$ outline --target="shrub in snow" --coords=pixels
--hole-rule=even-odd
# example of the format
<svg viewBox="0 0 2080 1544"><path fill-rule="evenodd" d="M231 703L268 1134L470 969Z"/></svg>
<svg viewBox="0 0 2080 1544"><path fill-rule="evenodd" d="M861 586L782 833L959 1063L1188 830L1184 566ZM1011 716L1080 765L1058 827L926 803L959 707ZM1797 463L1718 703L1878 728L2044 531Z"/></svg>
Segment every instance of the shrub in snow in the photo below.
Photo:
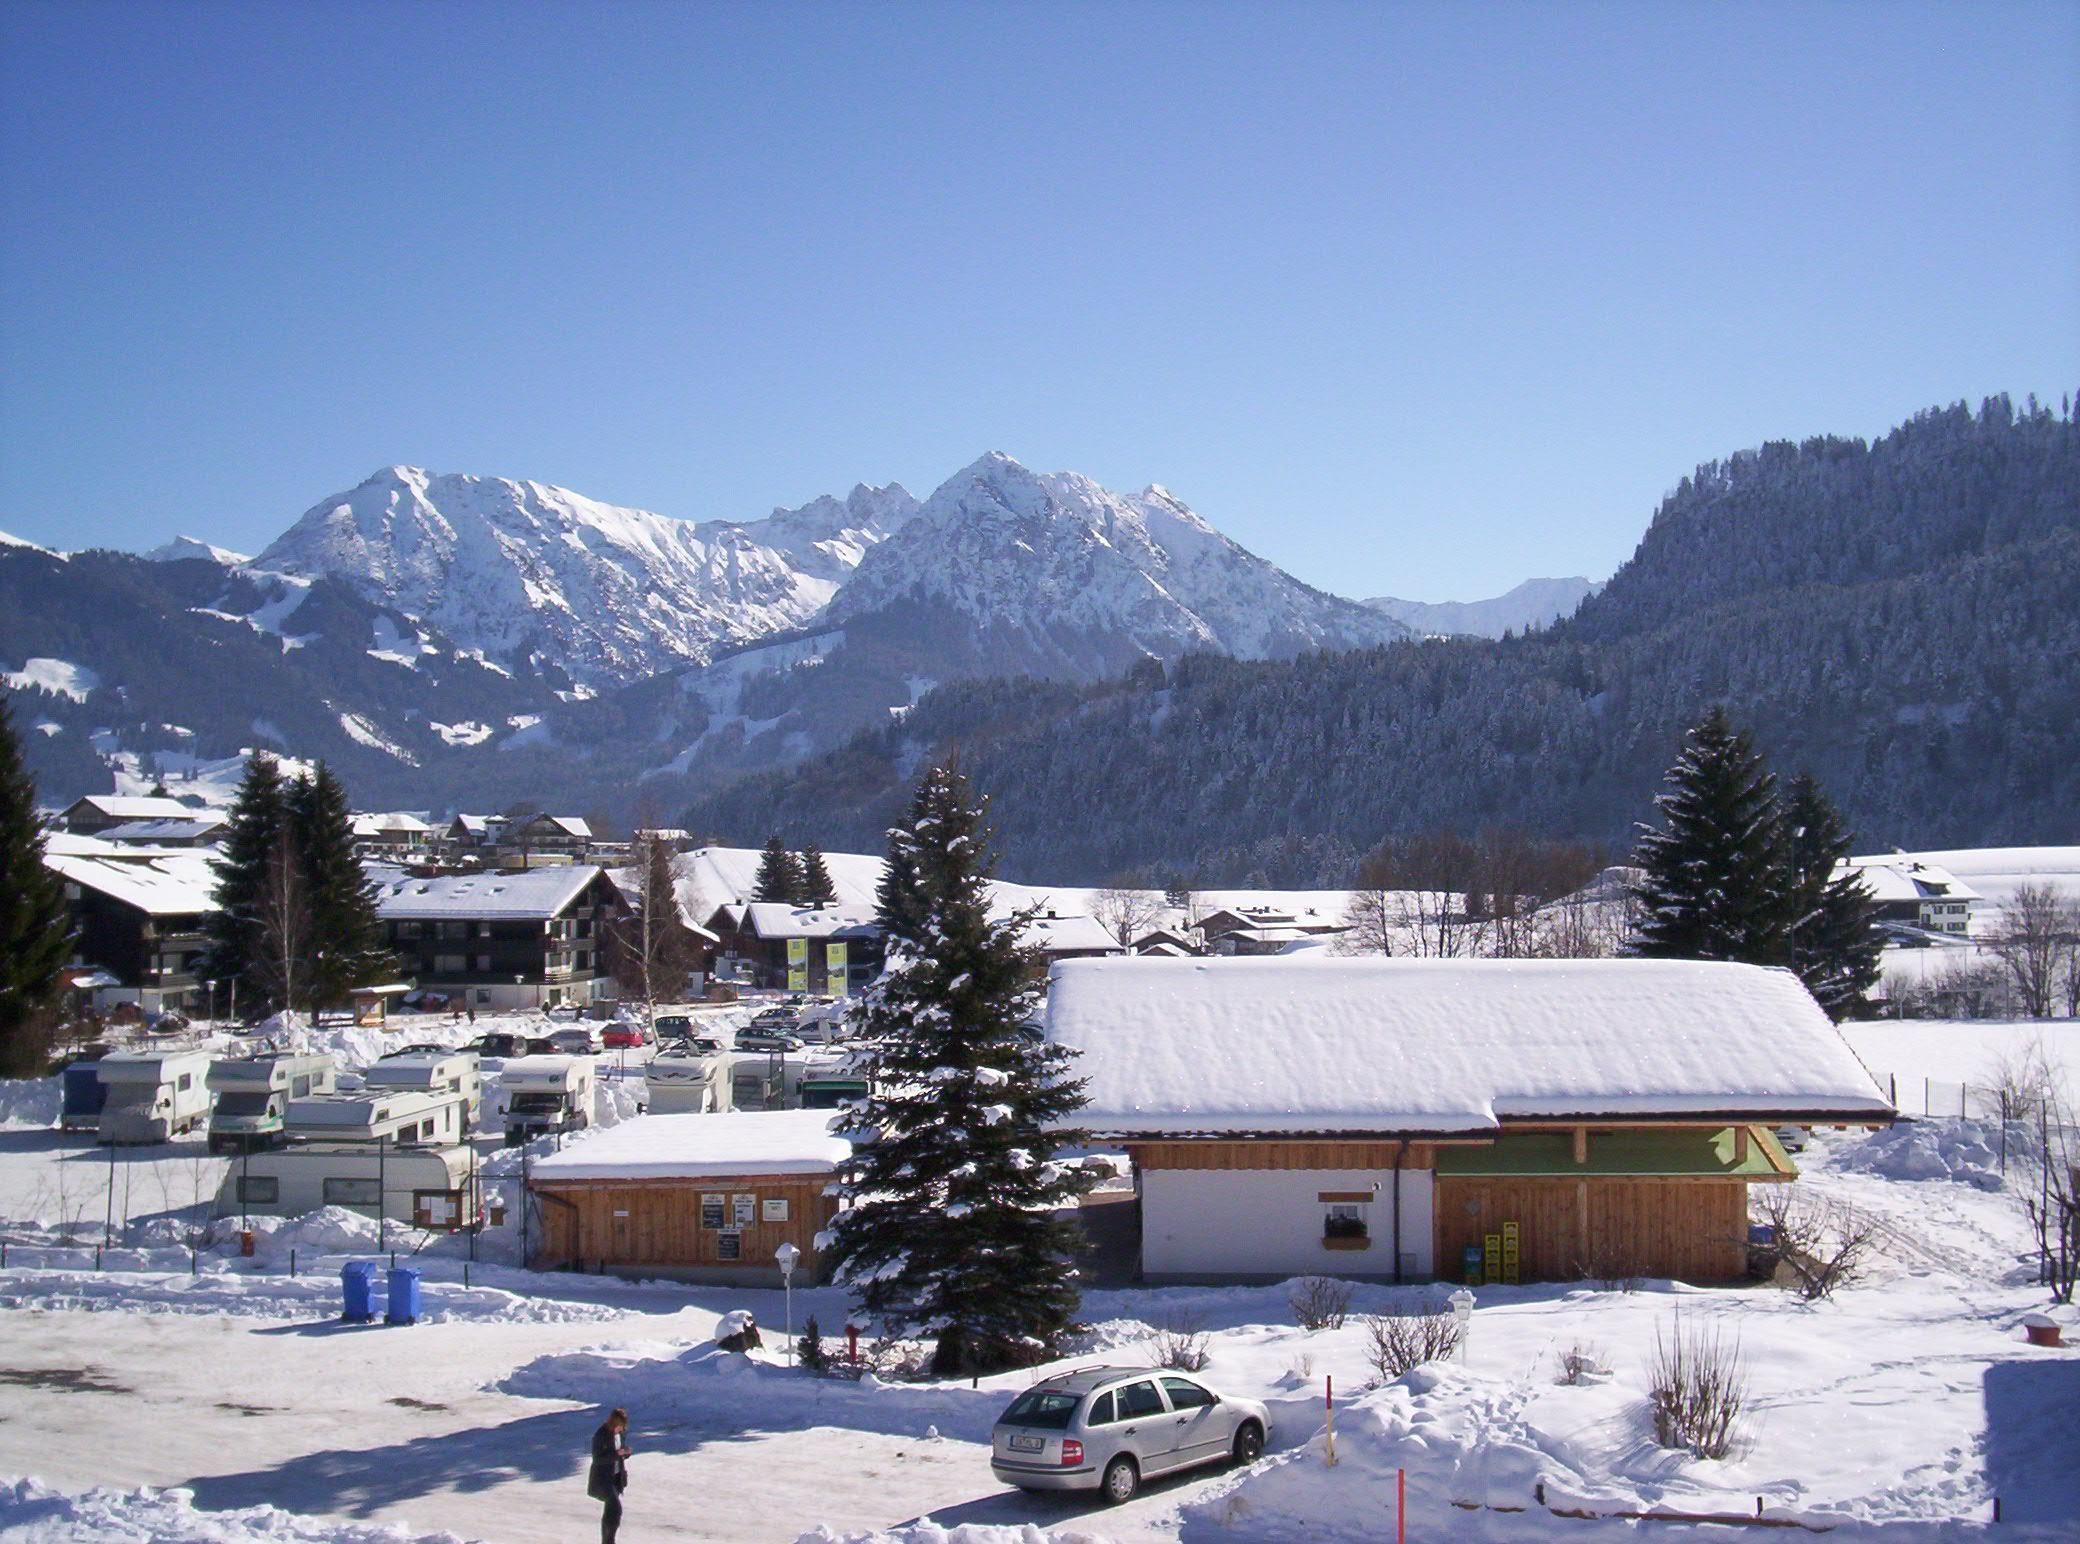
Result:
<svg viewBox="0 0 2080 1544"><path fill-rule="evenodd" d="M1367 1334L1367 1357L1381 1383L1390 1382L1424 1363L1449 1360L1459 1345L1461 1333L1457 1318L1447 1309L1430 1308L1417 1314L1367 1315L1363 1321Z"/></svg>
<svg viewBox="0 0 2080 1544"><path fill-rule="evenodd" d="M1750 1397L1738 1337L1728 1342L1717 1325L1701 1328L1686 1326L1679 1312L1666 1340L1657 1325L1655 1357L1649 1373L1649 1400L1656 1442L1666 1448L1686 1449L1701 1459L1723 1459L1731 1454L1742 1434Z"/></svg>
<svg viewBox="0 0 2080 1544"><path fill-rule="evenodd" d="M1158 1321L1153 1350L1153 1365L1186 1372L1200 1372L1210 1363L1210 1333L1204 1329L1202 1320L1195 1314L1181 1312Z"/></svg>
<svg viewBox="0 0 2080 1544"><path fill-rule="evenodd" d="M812 1314L807 1320L803 1333L797 1345L797 1359L802 1367L814 1373L823 1374L829 1370L829 1357L824 1347L817 1319Z"/></svg>
<svg viewBox="0 0 2080 1544"><path fill-rule="evenodd" d="M1289 1296L1289 1304L1300 1327L1310 1332L1322 1329L1340 1329L1347 1319L1354 1289L1351 1284L1327 1277L1309 1276L1295 1280Z"/></svg>
<svg viewBox="0 0 2080 1544"><path fill-rule="evenodd" d="M1556 1382L1569 1386L1606 1382L1611 1374L1607 1355L1595 1346L1579 1342L1559 1353Z"/></svg>
<svg viewBox="0 0 2080 1544"><path fill-rule="evenodd" d="M1808 1301L1828 1298L1836 1289L1861 1275L1876 1242L1877 1223L1844 1204L1798 1192L1797 1186L1765 1186L1756 1209L1773 1231L1778 1278Z"/></svg>

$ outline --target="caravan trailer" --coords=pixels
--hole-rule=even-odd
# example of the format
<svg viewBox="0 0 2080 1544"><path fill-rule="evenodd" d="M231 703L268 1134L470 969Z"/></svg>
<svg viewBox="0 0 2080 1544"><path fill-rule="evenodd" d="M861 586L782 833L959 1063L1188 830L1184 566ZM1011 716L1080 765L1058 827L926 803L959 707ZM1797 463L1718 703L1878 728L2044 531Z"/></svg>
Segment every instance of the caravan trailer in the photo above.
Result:
<svg viewBox="0 0 2080 1544"><path fill-rule="evenodd" d="M719 1054L702 1054L670 1048L655 1055L645 1066L646 1102L649 1113L709 1113L729 1108L730 1085L728 1056Z"/></svg>
<svg viewBox="0 0 2080 1544"><path fill-rule="evenodd" d="M550 1133L565 1133L589 1126L593 1100L594 1064L591 1058L553 1055L519 1057L506 1063L500 1077L508 1102L505 1124L506 1145L519 1145Z"/></svg>
<svg viewBox="0 0 2080 1544"><path fill-rule="evenodd" d="M107 1091L98 1074L98 1060L88 1059L69 1063L62 1072L60 1129L67 1132L98 1132L101 1111L105 1103Z"/></svg>
<svg viewBox="0 0 2080 1544"><path fill-rule="evenodd" d="M258 1214L297 1217L326 1206L338 1206L374 1217L379 1206L384 1218L424 1228L456 1230L470 1227L482 1217L474 1151L466 1145L394 1147L364 1143L309 1143L252 1153L230 1165L216 1202L219 1215Z"/></svg>
<svg viewBox="0 0 2080 1544"><path fill-rule="evenodd" d="M368 1089L356 1092L321 1095L290 1100L284 1125L290 1142L361 1143L389 1146L435 1146L462 1141L464 1097L460 1094Z"/></svg>
<svg viewBox="0 0 2080 1544"><path fill-rule="evenodd" d="M212 1100L207 1083L210 1055L196 1051L161 1053L146 1051L119 1051L102 1057L96 1071L106 1095L97 1125L98 1141L114 1144L162 1143L207 1121Z"/></svg>
<svg viewBox="0 0 2080 1544"><path fill-rule="evenodd" d="M215 1152L279 1146L287 1140L285 1124L290 1101L334 1092L335 1070L331 1057L322 1054L263 1054L245 1059L220 1059L211 1066L207 1081L216 1098L209 1126L210 1151Z"/></svg>
<svg viewBox="0 0 2080 1544"><path fill-rule="evenodd" d="M481 1117L481 1077L479 1056L471 1050L429 1051L424 1049L394 1053L371 1064L363 1074L365 1086L372 1088L431 1091L462 1095L466 1101L464 1132L476 1129Z"/></svg>

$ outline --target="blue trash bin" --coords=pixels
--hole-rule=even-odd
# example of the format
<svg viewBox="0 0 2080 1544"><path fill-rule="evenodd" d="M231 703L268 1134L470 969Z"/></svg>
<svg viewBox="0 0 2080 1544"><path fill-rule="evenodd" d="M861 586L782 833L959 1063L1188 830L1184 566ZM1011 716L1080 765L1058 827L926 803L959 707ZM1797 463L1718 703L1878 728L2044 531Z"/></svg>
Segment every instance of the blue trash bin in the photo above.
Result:
<svg viewBox="0 0 2080 1544"><path fill-rule="evenodd" d="M388 1282L388 1309L385 1317L388 1324L414 1324L421 1315L421 1290L420 1271L411 1267L397 1267L390 1270Z"/></svg>
<svg viewBox="0 0 2080 1544"><path fill-rule="evenodd" d="M349 1261L341 1270L343 1297L343 1320L350 1323L364 1323L372 1321L375 1315L376 1290L375 1283L377 1268L373 1262L361 1261Z"/></svg>

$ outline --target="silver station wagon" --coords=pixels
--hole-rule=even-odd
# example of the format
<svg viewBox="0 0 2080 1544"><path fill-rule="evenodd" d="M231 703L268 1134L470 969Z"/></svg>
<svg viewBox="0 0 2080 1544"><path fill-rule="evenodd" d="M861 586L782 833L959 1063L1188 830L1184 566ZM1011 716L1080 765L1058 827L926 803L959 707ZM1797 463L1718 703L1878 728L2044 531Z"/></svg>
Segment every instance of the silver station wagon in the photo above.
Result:
<svg viewBox="0 0 2080 1544"><path fill-rule="evenodd" d="M1145 1479L1205 1464L1253 1461L1263 1453L1271 1424L1262 1403L1217 1394L1191 1377L1157 1368L1097 1367L1073 1371L1039 1382L1020 1394L999 1419L993 1431L992 1471L999 1480L1030 1490L1101 1489L1108 1504L1130 1500Z"/></svg>

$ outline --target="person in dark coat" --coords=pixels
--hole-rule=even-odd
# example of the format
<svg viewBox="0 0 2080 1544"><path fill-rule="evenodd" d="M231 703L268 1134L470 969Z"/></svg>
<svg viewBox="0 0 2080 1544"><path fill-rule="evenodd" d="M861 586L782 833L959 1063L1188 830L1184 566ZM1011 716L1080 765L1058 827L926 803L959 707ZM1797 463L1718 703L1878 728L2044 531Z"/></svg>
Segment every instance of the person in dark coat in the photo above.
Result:
<svg viewBox="0 0 2080 1544"><path fill-rule="evenodd" d="M621 1494L627 1483L626 1461L630 1455L625 1439L629 1419L625 1409L615 1408L593 1434L587 1490L589 1495L603 1504L601 1527L602 1544L614 1544L622 1514Z"/></svg>

